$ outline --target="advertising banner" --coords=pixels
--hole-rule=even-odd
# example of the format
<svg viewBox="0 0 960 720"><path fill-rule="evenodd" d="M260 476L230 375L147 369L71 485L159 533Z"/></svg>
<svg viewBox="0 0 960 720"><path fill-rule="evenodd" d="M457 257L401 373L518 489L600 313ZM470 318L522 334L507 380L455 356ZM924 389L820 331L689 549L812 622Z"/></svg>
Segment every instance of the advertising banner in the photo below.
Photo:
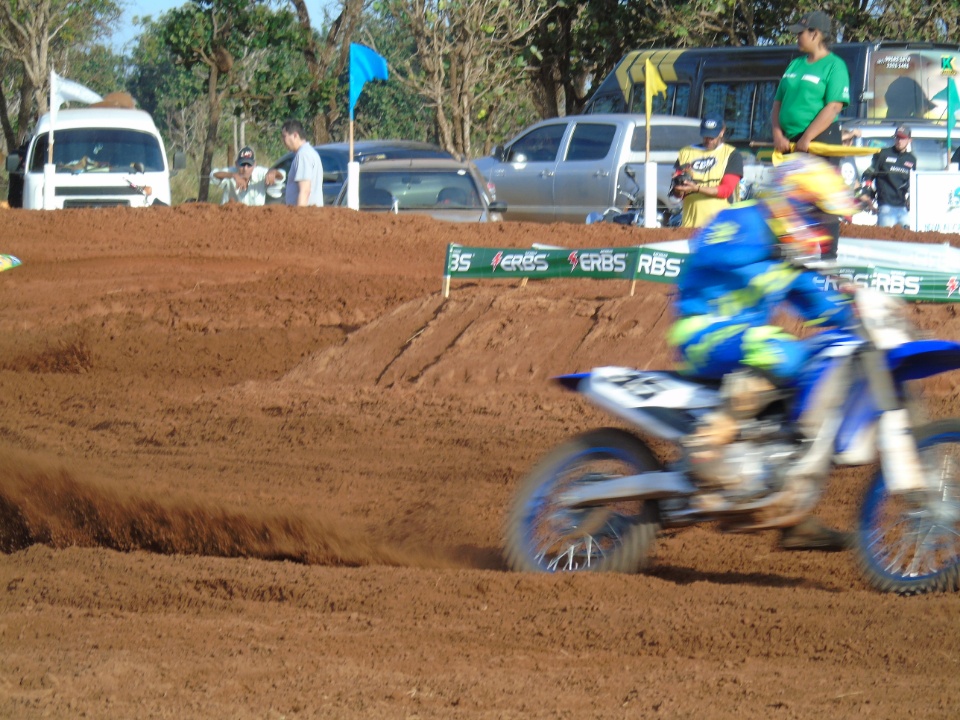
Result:
<svg viewBox="0 0 960 720"><path fill-rule="evenodd" d="M688 253L686 240L644 246L611 248L577 249L538 246L528 249L482 248L448 245L443 289L445 298L448 294L451 278L521 279L576 278L639 280L663 283L675 283ZM908 249L892 242L859 240L848 245L846 256L842 239L838 265L825 272L822 283L825 289L846 281L916 302L960 302L960 266L949 262L957 251L949 246L926 245L929 258L916 253L914 267L906 267L895 259L909 254ZM932 271L933 261L939 269Z"/></svg>
<svg viewBox="0 0 960 720"><path fill-rule="evenodd" d="M927 232L932 231L948 233L960 233L960 172L949 171L935 172L918 171L911 174L910 192L911 204L911 229L918 232Z"/></svg>

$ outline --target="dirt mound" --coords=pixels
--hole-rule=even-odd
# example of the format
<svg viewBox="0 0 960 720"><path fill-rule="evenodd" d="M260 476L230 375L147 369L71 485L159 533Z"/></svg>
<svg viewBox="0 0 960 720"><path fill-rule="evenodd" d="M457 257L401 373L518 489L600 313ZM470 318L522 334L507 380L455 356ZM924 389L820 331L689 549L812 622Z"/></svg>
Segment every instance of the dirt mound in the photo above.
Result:
<svg viewBox="0 0 960 720"><path fill-rule="evenodd" d="M456 282L447 301L440 294L446 244L525 248L536 242L573 247L620 246L683 237L682 231L524 224L465 226L331 209L194 205L145 211L7 212L1 251L21 257L23 266L0 275L0 445L0 715L118 717L687 717L956 716L957 595L901 600L867 591L848 555L780 553L773 533L727 537L708 527L671 532L660 539L651 572L641 576L542 577L505 573L499 547L503 513L521 477L550 447L575 432L615 422L551 385L549 377L598 365L668 366L669 287L612 281ZM830 523L850 527L869 468L841 471L817 512ZM954 305L912 307L916 322L935 335L958 338ZM935 416L956 415L960 384L948 374L924 387ZM851 227L858 236L957 243L957 238Z"/></svg>

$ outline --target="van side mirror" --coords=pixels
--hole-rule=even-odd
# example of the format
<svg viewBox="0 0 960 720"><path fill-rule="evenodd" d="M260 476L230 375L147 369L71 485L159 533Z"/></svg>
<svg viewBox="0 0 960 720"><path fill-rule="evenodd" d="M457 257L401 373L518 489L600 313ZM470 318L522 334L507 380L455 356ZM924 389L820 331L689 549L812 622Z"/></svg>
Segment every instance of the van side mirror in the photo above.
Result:
<svg viewBox="0 0 960 720"><path fill-rule="evenodd" d="M182 151L176 151L174 154L173 166L173 170L176 171L182 170L186 168L186 154Z"/></svg>
<svg viewBox="0 0 960 720"><path fill-rule="evenodd" d="M507 211L508 207L506 202L501 200L491 202L488 206L488 211L496 213L504 213Z"/></svg>
<svg viewBox="0 0 960 720"><path fill-rule="evenodd" d="M498 145L493 148L492 157L499 162L504 162L506 158L506 148L502 145Z"/></svg>
<svg viewBox="0 0 960 720"><path fill-rule="evenodd" d="M18 171L21 160L19 154L14 153L7 155L5 163L6 169L8 173L15 173Z"/></svg>

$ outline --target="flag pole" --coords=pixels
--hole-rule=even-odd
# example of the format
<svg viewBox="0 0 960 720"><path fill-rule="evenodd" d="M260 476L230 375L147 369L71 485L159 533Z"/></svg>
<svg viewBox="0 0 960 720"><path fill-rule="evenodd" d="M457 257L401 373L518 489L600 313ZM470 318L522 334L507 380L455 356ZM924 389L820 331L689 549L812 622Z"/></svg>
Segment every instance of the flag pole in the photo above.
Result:
<svg viewBox="0 0 960 720"><path fill-rule="evenodd" d="M953 78L947 78L947 125L946 130L947 162L949 167L952 156L952 150L953 140L952 136L956 121L957 106L960 101L954 80Z"/></svg>
<svg viewBox="0 0 960 720"><path fill-rule="evenodd" d="M50 103L49 110L50 124L48 134L48 147L47 162L44 166L43 171L44 180L42 206L46 210L54 210L55 202L55 179L54 148L54 135L56 116L59 104L55 98L56 92L56 74L51 67L50 76Z"/></svg>
<svg viewBox="0 0 960 720"><path fill-rule="evenodd" d="M644 66L645 116L646 144L644 170L644 228L656 228L657 194L657 164L651 160L652 105L654 96L666 92L667 88L659 73L647 56Z"/></svg>
<svg viewBox="0 0 960 720"><path fill-rule="evenodd" d="M350 43L349 72L349 153L347 189L347 206L355 210L359 209L359 163L354 160L354 113L355 105L365 83L370 80L387 80L389 75L386 60L368 47L354 43Z"/></svg>
<svg viewBox="0 0 960 720"><path fill-rule="evenodd" d="M359 163L354 161L354 107L351 102L349 109L348 138L347 195L347 207L354 210L359 210ZM352 62L352 53L350 72L353 73Z"/></svg>

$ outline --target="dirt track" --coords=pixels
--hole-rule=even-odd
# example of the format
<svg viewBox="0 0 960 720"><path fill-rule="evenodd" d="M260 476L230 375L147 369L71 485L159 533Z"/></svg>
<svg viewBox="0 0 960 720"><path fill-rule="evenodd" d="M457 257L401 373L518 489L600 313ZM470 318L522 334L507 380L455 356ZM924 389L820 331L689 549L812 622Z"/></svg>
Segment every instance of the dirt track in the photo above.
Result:
<svg viewBox="0 0 960 720"><path fill-rule="evenodd" d="M18 255L25 265L0 276L0 703L1 717L194 718L804 718L808 717L953 718L960 716L960 595L897 599L866 590L848 555L780 553L773 533L729 537L708 529L690 529L662 538L651 574L636 576L543 577L505 572L498 550L503 511L522 473L549 447L572 433L612 421L549 386L550 375L605 364L666 367L667 288L650 284L630 299L625 282L455 283L449 302L439 296L446 243L525 247L536 241L590 248L681 236L671 231L635 232L621 227L444 225L425 219L364 216L344 210L196 206L142 211L3 212L0 251ZM818 511L827 521L849 527L866 472L840 473ZM954 306L915 306L918 322L943 337L960 338ZM928 391L936 416L957 415L960 374L932 384ZM870 228L866 237L894 237Z"/></svg>

